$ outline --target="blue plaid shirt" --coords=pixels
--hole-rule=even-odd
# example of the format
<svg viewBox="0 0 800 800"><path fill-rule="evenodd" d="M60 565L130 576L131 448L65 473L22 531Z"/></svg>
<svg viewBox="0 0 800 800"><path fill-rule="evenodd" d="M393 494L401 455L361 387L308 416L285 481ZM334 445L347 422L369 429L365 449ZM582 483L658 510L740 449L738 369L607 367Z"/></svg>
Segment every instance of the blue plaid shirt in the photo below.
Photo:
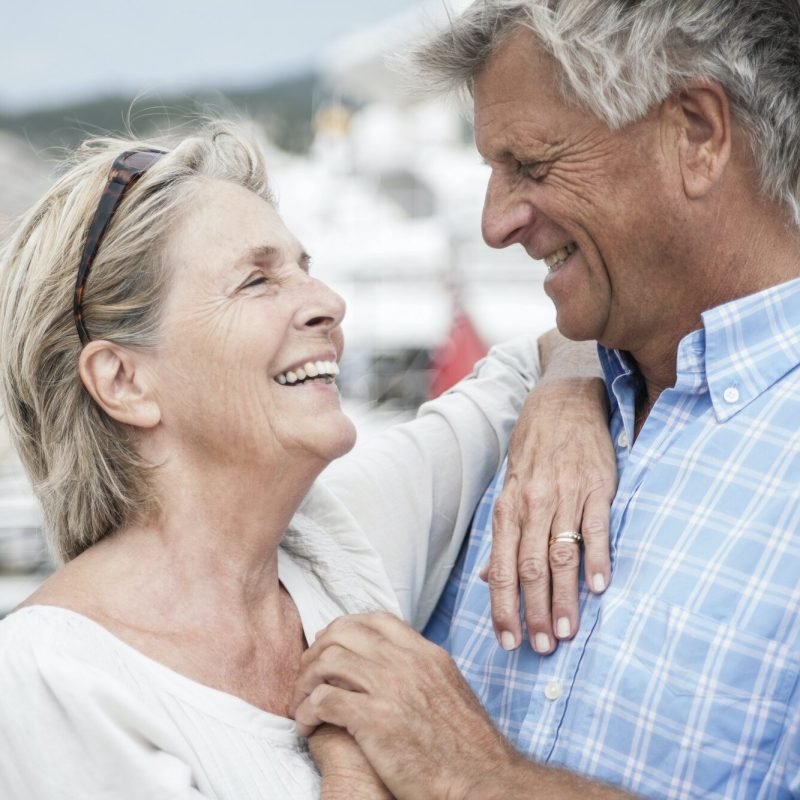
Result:
<svg viewBox="0 0 800 800"><path fill-rule="evenodd" d="M635 399L639 379L621 353L600 350L612 405L611 434L616 444L620 481L611 516L612 582L600 598L581 590L581 630L551 656L537 656L528 643L508 654L498 646L492 629L487 586L476 575L490 553L492 507L503 483L503 467L478 506L471 534L425 634L451 652L464 675L501 730L528 756L611 782L651 798L800 798L800 366L800 279L705 312L702 329L685 336L678 349L676 386L661 394L633 446Z"/></svg>

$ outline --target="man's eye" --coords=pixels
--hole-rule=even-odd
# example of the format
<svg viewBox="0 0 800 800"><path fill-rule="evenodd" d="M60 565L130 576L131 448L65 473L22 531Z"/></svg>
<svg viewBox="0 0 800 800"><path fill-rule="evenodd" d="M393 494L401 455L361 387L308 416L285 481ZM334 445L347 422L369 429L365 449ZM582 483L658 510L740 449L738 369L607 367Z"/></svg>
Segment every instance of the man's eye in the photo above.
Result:
<svg viewBox="0 0 800 800"><path fill-rule="evenodd" d="M533 180L540 180L546 177L549 167L549 162L536 161L534 162L518 162L517 169L518 173L523 177L529 178Z"/></svg>

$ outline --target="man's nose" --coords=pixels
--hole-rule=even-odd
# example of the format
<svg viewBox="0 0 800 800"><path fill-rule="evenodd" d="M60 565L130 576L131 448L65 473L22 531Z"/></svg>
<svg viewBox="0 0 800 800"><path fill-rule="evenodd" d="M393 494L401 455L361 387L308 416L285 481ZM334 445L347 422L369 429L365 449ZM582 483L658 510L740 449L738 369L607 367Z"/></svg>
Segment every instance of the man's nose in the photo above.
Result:
<svg viewBox="0 0 800 800"><path fill-rule="evenodd" d="M535 211L530 203L516 196L512 188L505 184L507 183L493 174L487 186L482 216L482 236L488 245L495 248L503 248L522 241L525 229L531 226L535 219Z"/></svg>

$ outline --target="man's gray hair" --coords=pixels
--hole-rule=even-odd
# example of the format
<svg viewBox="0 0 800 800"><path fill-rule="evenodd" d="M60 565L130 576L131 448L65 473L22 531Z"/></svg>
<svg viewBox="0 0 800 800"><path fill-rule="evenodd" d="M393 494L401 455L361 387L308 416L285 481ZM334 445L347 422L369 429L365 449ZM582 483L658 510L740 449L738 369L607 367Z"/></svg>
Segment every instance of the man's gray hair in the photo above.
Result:
<svg viewBox="0 0 800 800"><path fill-rule="evenodd" d="M199 190L213 178L233 182L272 202L264 161L257 142L247 129L217 121L180 140L97 139L85 143L73 159L73 165L27 215L5 247L0 263L0 397L11 436L42 507L46 530L57 555L66 562L113 530L149 516L157 510L152 467L139 455L135 431L107 416L84 389L78 369L81 347L72 314L72 296L87 232L115 157L125 150L153 147L169 150L127 193L105 235L87 283L83 314L94 339L104 339L133 348L153 348L159 341L160 311L169 286L168 240L178 221L190 210Z"/></svg>
<svg viewBox="0 0 800 800"><path fill-rule="evenodd" d="M426 84L440 91L469 88L493 52L520 26L529 28L559 66L564 100L576 102L616 129L642 118L649 110L689 81L707 79L718 82L727 92L733 114L748 137L764 196L784 204L800 227L800 2L796 0L526 0L479 0L452 21L448 29L418 49L412 57Z"/></svg>

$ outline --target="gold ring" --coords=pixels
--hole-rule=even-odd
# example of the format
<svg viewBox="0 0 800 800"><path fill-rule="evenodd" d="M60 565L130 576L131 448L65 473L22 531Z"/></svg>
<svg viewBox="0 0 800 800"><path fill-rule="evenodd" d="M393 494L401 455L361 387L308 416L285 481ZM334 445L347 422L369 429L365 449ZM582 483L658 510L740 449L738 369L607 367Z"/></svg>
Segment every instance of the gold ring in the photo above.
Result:
<svg viewBox="0 0 800 800"><path fill-rule="evenodd" d="M583 542L583 537L581 533L576 531L563 531L553 535L548 542L550 546L558 542L573 542L579 545Z"/></svg>

